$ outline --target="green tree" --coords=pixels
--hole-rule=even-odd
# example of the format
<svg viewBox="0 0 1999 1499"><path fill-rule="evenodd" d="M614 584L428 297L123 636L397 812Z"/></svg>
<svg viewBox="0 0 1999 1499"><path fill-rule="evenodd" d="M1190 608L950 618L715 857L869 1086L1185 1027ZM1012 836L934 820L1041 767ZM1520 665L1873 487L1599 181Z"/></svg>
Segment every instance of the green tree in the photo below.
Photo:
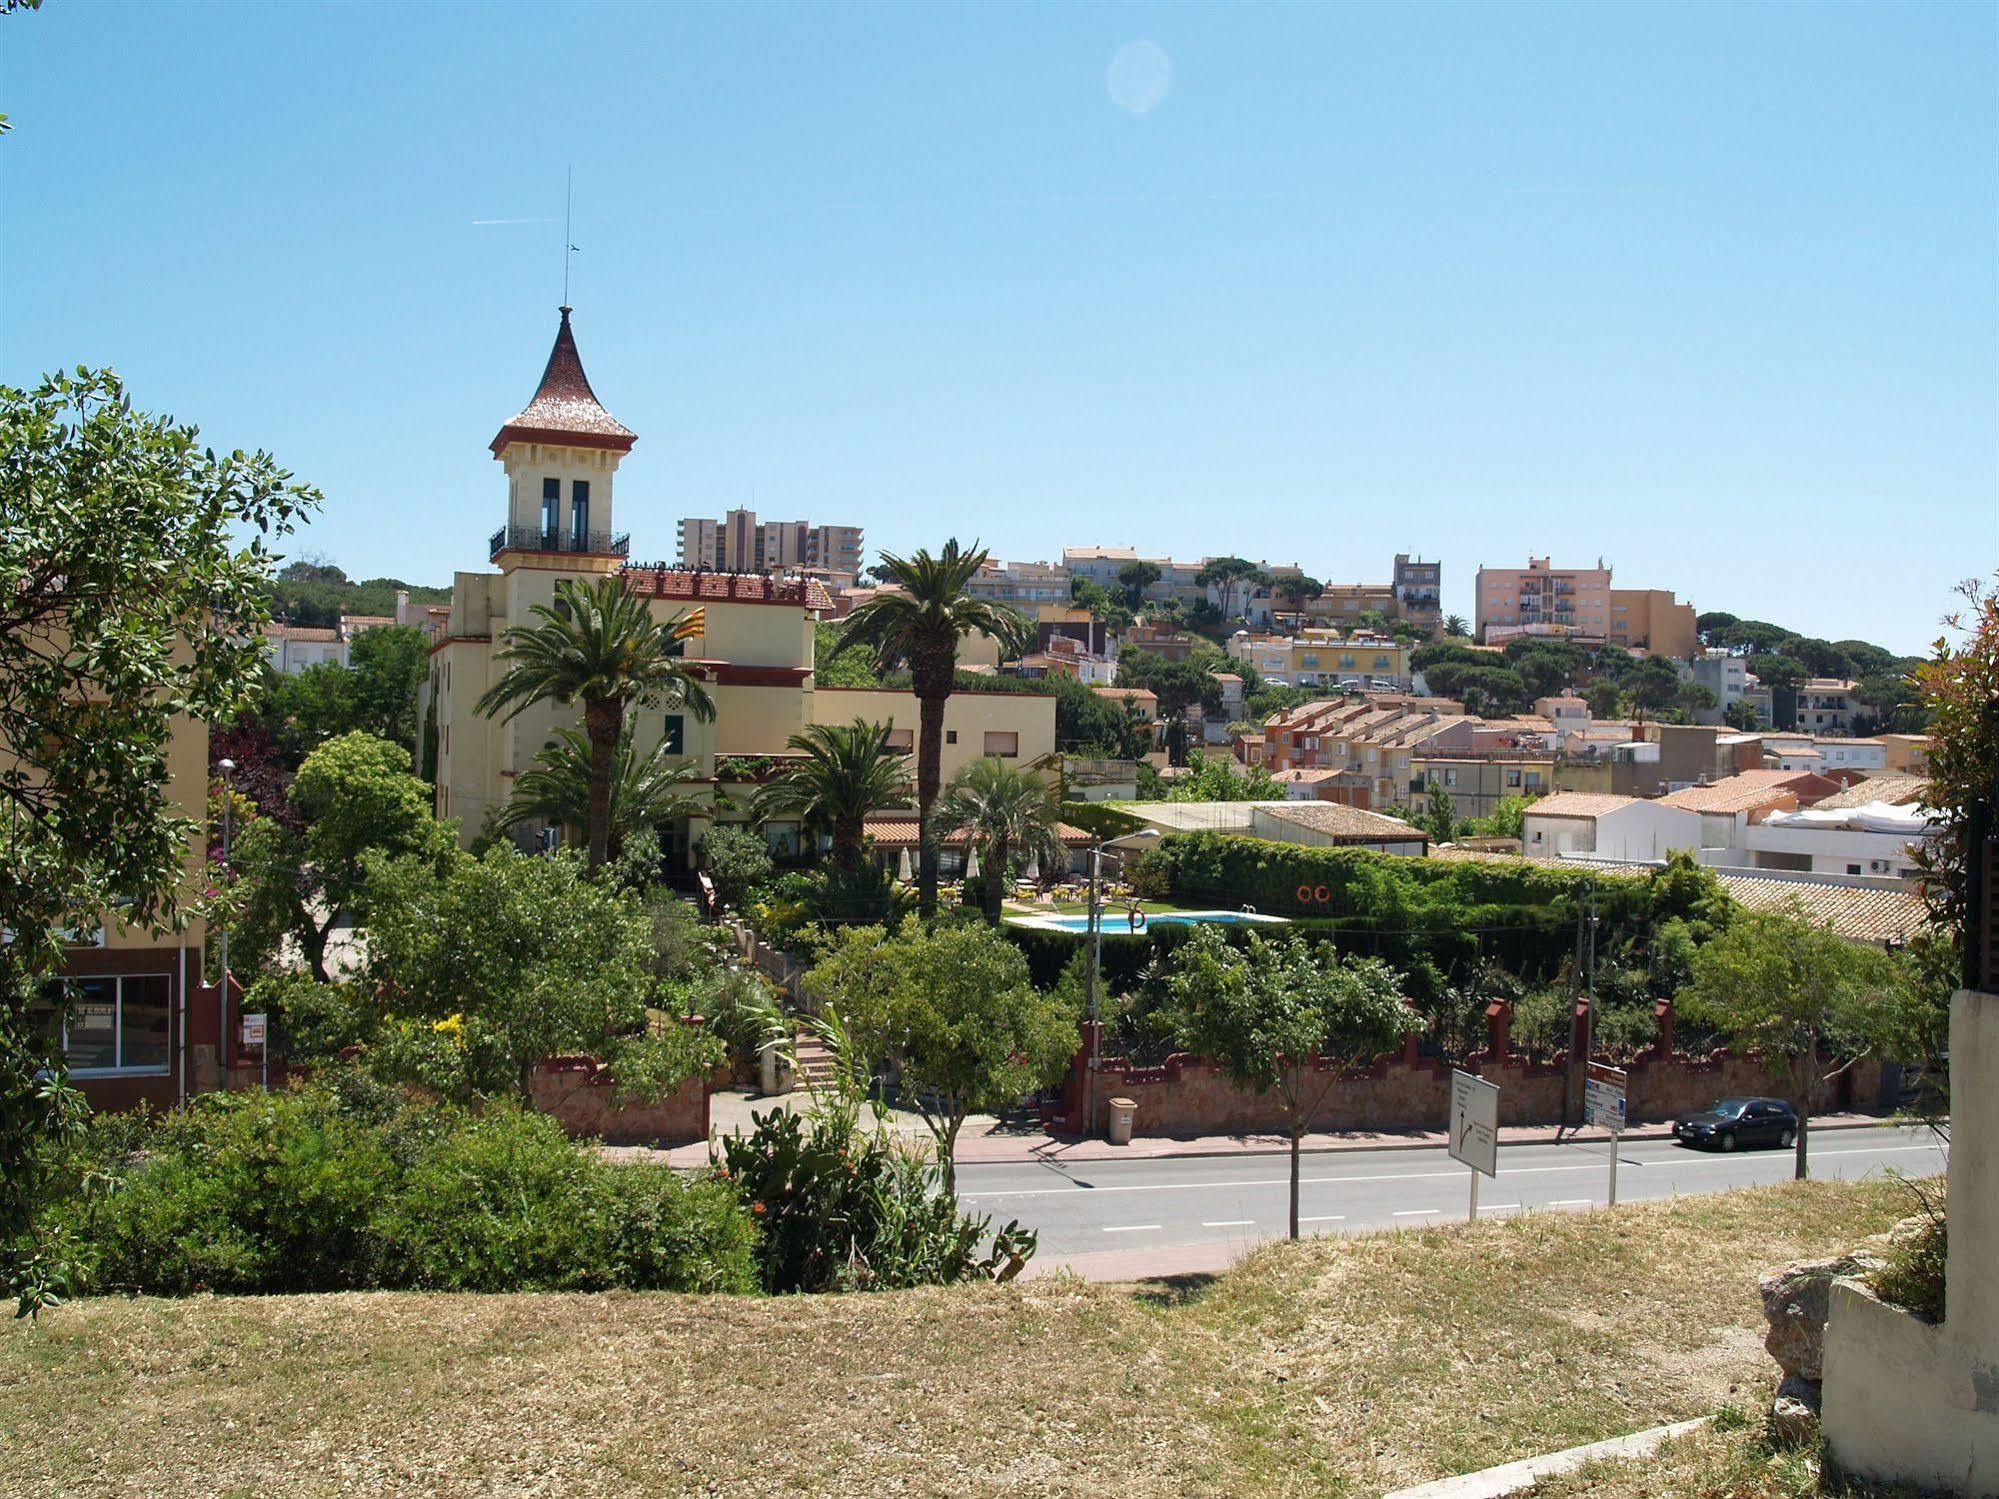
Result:
<svg viewBox="0 0 1999 1499"><path fill-rule="evenodd" d="M1230 754L1211 755L1197 751L1189 755L1186 774L1175 779L1166 800L1189 802L1283 800L1284 792L1276 784L1267 768L1260 766L1238 766Z"/></svg>
<svg viewBox="0 0 1999 1499"><path fill-rule="evenodd" d="M955 1142L968 1113L1001 1111L1058 1076L1078 1045L1077 1016L1073 1008L1031 984L1025 957L1016 945L984 923L941 924L928 931L912 919L895 931L871 926L842 930L807 976L808 988L832 1001L864 1056L889 1062L900 1072L902 1095L915 1105L935 1139L946 1194L955 1193Z"/></svg>
<svg viewBox="0 0 1999 1499"><path fill-rule="evenodd" d="M1674 699L1673 706L1690 721L1696 720L1701 713L1712 710L1717 706L1719 698L1712 688L1697 682L1688 681L1682 683Z"/></svg>
<svg viewBox="0 0 1999 1499"><path fill-rule="evenodd" d="M708 804L687 789L704 782L700 763L683 758L665 738L643 757L636 753L634 725L628 722L620 734L611 765L609 857L618 860L633 833L709 812ZM583 731L565 727L537 754L535 766L516 777L509 801L496 822L502 831L537 822L560 829L587 829L593 751Z"/></svg>
<svg viewBox="0 0 1999 1499"><path fill-rule="evenodd" d="M1928 786L1922 804L1942 823L1938 834L1919 845L1915 857L1925 876L1922 888L1934 928L1960 957L1965 988L1978 988L1984 978L1966 941L1977 925L1972 876L1981 836L1990 838L1999 819L1994 790L1999 787L1999 590L1968 582L1963 589L1967 607L1947 622L1957 641L1948 634L1936 640L1931 657L1915 673L1929 717ZM1984 933L1986 942L1999 942L1999 934Z"/></svg>
<svg viewBox="0 0 1999 1499"><path fill-rule="evenodd" d="M837 620L821 620L815 626L815 656L814 681L818 687L875 687L881 685L881 677L874 667L866 650L858 647L838 648L843 625Z"/></svg>
<svg viewBox="0 0 1999 1499"><path fill-rule="evenodd" d="M320 662L293 673L280 673L273 667L265 667L265 685L259 699L257 717L284 765L293 769L318 746L357 727L355 680L349 671L334 662Z"/></svg>
<svg viewBox="0 0 1999 1499"><path fill-rule="evenodd" d="M1313 948L1295 935L1271 940L1252 933L1245 947L1235 947L1212 926L1198 926L1180 949L1167 985L1174 1009L1176 1034L1182 1046L1212 1060L1237 1086L1260 1095L1276 1091L1291 1135L1289 1233L1299 1238L1300 1144L1343 1069L1368 1063L1422 1023L1400 994L1400 979L1391 967L1375 959L1330 960L1328 948Z"/></svg>
<svg viewBox="0 0 1999 1499"><path fill-rule="evenodd" d="M1180 717L1191 706L1199 704L1206 713L1220 712L1223 700L1222 686L1213 673L1189 660L1173 661L1143 649L1128 649L1120 655L1117 684L1122 687L1135 687L1153 691L1159 700L1158 711L1162 718Z"/></svg>
<svg viewBox="0 0 1999 1499"><path fill-rule="evenodd" d="M1324 596L1327 588L1321 581L1307 575L1285 575L1273 583L1273 592L1288 603L1292 612L1301 612L1308 603Z"/></svg>
<svg viewBox="0 0 1999 1499"><path fill-rule="evenodd" d="M1682 682L1672 663L1664 657L1650 656L1639 662L1624 676L1620 684L1624 695L1634 712L1656 717L1674 705L1682 689Z"/></svg>
<svg viewBox="0 0 1999 1499"><path fill-rule="evenodd" d="M676 1030L652 1037L646 1010L653 993L653 922L638 894L591 878L575 856L531 857L502 844L478 860L455 852L444 861L371 855L368 868L370 920L368 974L394 1013L434 1022L457 1016L477 1035L475 1087L482 1092L514 1091L529 1100L534 1068L548 1056L583 1052L605 1058L627 1088L644 1076L647 1092L671 1087L704 1059ZM672 1066L664 1072L653 1066L655 1049L667 1053Z"/></svg>
<svg viewBox="0 0 1999 1499"><path fill-rule="evenodd" d="M1454 841L1457 824L1453 799L1448 791L1439 786L1428 790L1425 809L1414 820L1432 842L1441 844Z"/></svg>
<svg viewBox="0 0 1999 1499"><path fill-rule="evenodd" d="M1160 579L1162 575L1160 568L1152 562L1141 559L1127 563L1118 570L1117 579L1121 589L1124 603L1134 611L1143 605L1146 590Z"/></svg>
<svg viewBox="0 0 1999 1499"><path fill-rule="evenodd" d="M1599 720L1611 720L1617 717L1622 706L1623 694L1617 681L1608 677L1598 677L1589 683L1583 693L1592 717Z"/></svg>
<svg viewBox="0 0 1999 1499"><path fill-rule="evenodd" d="M356 731L327 742L305 759L291 785L291 802L303 823L302 834L270 815L251 820L232 850L237 961L247 970L274 962L289 938L317 982L330 982L325 953L333 929L360 916L365 908L365 860L370 853L416 856L435 864L455 851L456 822L439 822L432 813L430 789L414 774L408 749Z"/></svg>
<svg viewBox="0 0 1999 1499"><path fill-rule="evenodd" d="M1504 796L1496 803L1492 812L1483 817L1472 819L1470 825L1477 836L1519 839L1523 836L1525 814L1534 798L1515 796Z"/></svg>
<svg viewBox="0 0 1999 1499"><path fill-rule="evenodd" d="M1739 698L1723 709L1722 720L1725 725L1738 731L1747 732L1756 730L1760 725L1759 713L1746 698Z"/></svg>
<svg viewBox="0 0 1999 1499"><path fill-rule="evenodd" d="M866 816L908 803L911 787L904 754L890 747L888 727L857 718L849 725L814 724L788 740L788 748L807 757L759 789L752 802L752 816L760 822L773 817L797 817L808 834L825 831L831 835L833 860L838 867L851 871L860 865Z"/></svg>
<svg viewBox="0 0 1999 1499"><path fill-rule="evenodd" d="M1116 759L1139 760L1152 749L1152 730L1127 703L1101 696L1089 685L1073 677L1058 676L1053 679L1056 699L1056 737L1059 748Z"/></svg>
<svg viewBox="0 0 1999 1499"><path fill-rule="evenodd" d="M700 612L655 620L646 599L611 574L593 586L566 578L556 583L554 602L530 607L539 625L510 627L495 660L510 663L506 672L477 702L476 712L510 718L545 700L564 705L580 700L590 753L587 835L589 868L596 871L609 857L613 768L627 710L642 695L671 711L684 709L705 722L714 719L713 701L676 653L683 641L700 630Z"/></svg>
<svg viewBox="0 0 1999 1499"><path fill-rule="evenodd" d="M1809 1119L1819 1088L1859 1061L1896 1025L1910 998L1906 976L1893 958L1878 949L1850 942L1800 914L1760 911L1740 913L1725 931L1699 948L1693 956L1693 980L1678 1001L1687 1018L1713 1029L1741 1049L1754 1048L1787 1067L1787 1094L1800 1119L1795 1141L1795 1174L1799 1180L1807 1176Z"/></svg>
<svg viewBox="0 0 1999 1499"><path fill-rule="evenodd" d="M1257 585L1270 583L1269 574L1255 563L1240 557L1229 556L1211 559L1196 573L1194 580L1197 587L1215 589L1219 599L1219 613L1223 620L1235 617L1242 612L1234 606L1239 591L1243 594L1246 609L1248 596Z"/></svg>
<svg viewBox="0 0 1999 1499"><path fill-rule="evenodd" d="M936 914L938 847L931 817L940 788L945 706L955 686L958 643L968 635L982 632L999 640L1003 654L1023 653L1031 637L1025 620L1015 610L972 596L966 589L989 555L981 546L962 549L953 537L936 557L921 549L908 559L884 553L882 563L893 575L898 591L878 594L853 611L840 637L840 646L864 645L873 651L877 664L884 672L906 662L919 708L916 799L921 828L919 851L919 912L926 921Z"/></svg>
<svg viewBox="0 0 1999 1499"><path fill-rule="evenodd" d="M945 789L934 814L939 837L964 831L981 857L984 875L984 913L989 924L999 924L1007 878L1013 859L1035 858L1058 866L1065 856L1058 832L1060 811L1051 786L1034 770L1010 766L996 757L984 757L965 766Z"/></svg>
<svg viewBox="0 0 1999 1499"><path fill-rule="evenodd" d="M1072 603L1090 613L1095 620L1112 630L1127 630L1136 619L1134 608L1120 595L1114 594L1089 579L1077 578L1072 584Z"/></svg>
<svg viewBox="0 0 1999 1499"><path fill-rule="evenodd" d="M736 825L719 825L710 828L702 840L701 851L703 861L723 906L741 913L751 892L768 880L774 868L766 839L760 834Z"/></svg>
<svg viewBox="0 0 1999 1499"><path fill-rule="evenodd" d="M1452 638L1469 638L1471 633L1468 623L1462 615L1450 614L1443 621L1444 636Z"/></svg>
<svg viewBox="0 0 1999 1499"><path fill-rule="evenodd" d="M64 1298L73 1266L65 1244L46 1233L41 1211L52 1150L84 1117L80 1095L66 1085L56 1034L29 1014L47 978L61 967L64 930L98 924L108 913L132 928L162 930L175 926L197 824L168 801L168 753L178 719L230 723L261 677L272 546L319 497L262 453L217 455L201 446L197 429L134 411L116 375L85 370L46 378L31 391L0 385L0 741L0 963L0 1288L28 1311Z"/></svg>
<svg viewBox="0 0 1999 1499"><path fill-rule="evenodd" d="M353 681L355 719L348 727L361 729L415 751L417 743L416 693L428 670L428 644L422 632L410 626L376 626L355 635L349 646L349 672Z"/></svg>

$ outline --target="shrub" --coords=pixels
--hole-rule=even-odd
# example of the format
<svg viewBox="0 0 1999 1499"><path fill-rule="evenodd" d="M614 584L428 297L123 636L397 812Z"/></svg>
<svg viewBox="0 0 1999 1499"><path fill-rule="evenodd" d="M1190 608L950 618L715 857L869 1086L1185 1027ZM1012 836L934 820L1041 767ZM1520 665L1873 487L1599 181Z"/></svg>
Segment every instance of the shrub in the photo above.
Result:
<svg viewBox="0 0 1999 1499"><path fill-rule="evenodd" d="M1919 1184L1909 1183L1921 1209L1915 1227L1898 1234L1885 1263L1873 1276L1873 1289L1881 1299L1905 1309L1932 1323L1943 1323L1946 1310L1947 1217L1940 1191Z"/></svg>
<svg viewBox="0 0 1999 1499"><path fill-rule="evenodd" d="M345 1068L310 1086L279 1094L207 1094L184 1112L157 1122L114 1119L95 1127L76 1161L64 1222L85 1247L91 1288L175 1295L198 1291L275 1293L387 1287L494 1291L611 1287L698 1291L754 1289L753 1225L732 1190L715 1182L686 1183L662 1167L610 1164L565 1138L552 1120L506 1105L473 1116L455 1108L413 1102L359 1069Z"/></svg>
<svg viewBox="0 0 1999 1499"><path fill-rule="evenodd" d="M275 1050L290 1061L306 1061L335 1056L345 1048L370 1042L381 1020L377 1011L349 987L339 984L321 984L302 972L281 972L262 975L246 991L241 1005L247 1013L266 1013L273 1029Z"/></svg>
<svg viewBox="0 0 1999 1499"><path fill-rule="evenodd" d="M750 893L771 876L773 866L767 843L761 835L737 826L719 825L710 829L700 845L703 862L715 886L719 901L729 909L742 911Z"/></svg>

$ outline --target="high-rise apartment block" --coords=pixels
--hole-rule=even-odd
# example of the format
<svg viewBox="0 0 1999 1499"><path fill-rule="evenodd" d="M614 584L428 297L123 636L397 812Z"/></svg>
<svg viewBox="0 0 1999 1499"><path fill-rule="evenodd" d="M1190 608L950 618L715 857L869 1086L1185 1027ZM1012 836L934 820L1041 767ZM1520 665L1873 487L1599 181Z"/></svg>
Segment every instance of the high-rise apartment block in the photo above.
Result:
<svg viewBox="0 0 1999 1499"><path fill-rule="evenodd" d="M1693 657L1699 648L1694 607L1677 601L1671 590L1612 588L1612 570L1600 560L1594 569L1553 569L1548 558L1531 558L1527 569L1478 568L1475 589L1475 628L1480 642L1494 645L1522 637L1566 639L1624 647L1682 659Z"/></svg>
<svg viewBox="0 0 1999 1499"><path fill-rule="evenodd" d="M862 566L863 534L859 526L813 525L805 521L761 522L751 510L735 509L719 520L688 517L679 522L679 560L683 568L744 573L782 572L806 569L858 576Z"/></svg>

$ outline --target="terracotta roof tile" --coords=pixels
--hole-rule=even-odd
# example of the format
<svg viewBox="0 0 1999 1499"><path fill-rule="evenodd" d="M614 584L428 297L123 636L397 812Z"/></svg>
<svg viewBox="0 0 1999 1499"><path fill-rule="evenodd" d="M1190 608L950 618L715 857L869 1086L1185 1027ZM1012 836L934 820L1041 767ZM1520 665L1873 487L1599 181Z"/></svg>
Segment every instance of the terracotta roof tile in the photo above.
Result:
<svg viewBox="0 0 1999 1499"><path fill-rule="evenodd" d="M1324 833L1350 838L1398 841L1423 837L1415 827L1394 817L1337 803L1319 802L1286 802L1268 807L1265 814L1275 820L1291 823Z"/></svg>
<svg viewBox="0 0 1999 1499"><path fill-rule="evenodd" d="M626 452L632 448L637 435L616 421L597 399L582 366L570 322L570 307L560 308L561 322L537 391L527 406L502 427L490 446L497 456L510 442L539 442Z"/></svg>
<svg viewBox="0 0 1999 1499"><path fill-rule="evenodd" d="M1928 788L1925 777L1890 774L1869 777L1816 803L1815 810L1841 810L1859 807L1878 801L1898 806L1912 804L1920 800Z"/></svg>
<svg viewBox="0 0 1999 1499"><path fill-rule="evenodd" d="M1593 819L1635 803L1639 798L1618 794L1579 792L1559 792L1531 803L1525 810L1527 816Z"/></svg>
<svg viewBox="0 0 1999 1499"><path fill-rule="evenodd" d="M1703 786L1688 787L1659 798L1665 804L1693 811L1717 813L1749 811L1796 797L1802 803L1809 802L1815 785L1834 786L1810 772L1763 769L1746 771Z"/></svg>

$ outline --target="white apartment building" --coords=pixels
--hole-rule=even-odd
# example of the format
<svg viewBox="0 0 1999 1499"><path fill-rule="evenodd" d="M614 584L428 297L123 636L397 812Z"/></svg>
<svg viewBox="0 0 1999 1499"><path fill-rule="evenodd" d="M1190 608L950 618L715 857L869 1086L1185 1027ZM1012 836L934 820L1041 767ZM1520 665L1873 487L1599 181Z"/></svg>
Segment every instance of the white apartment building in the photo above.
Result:
<svg viewBox="0 0 1999 1499"><path fill-rule="evenodd" d="M1860 706L1855 699L1856 682L1835 678L1810 678L1801 683L1797 690L1797 729L1819 734L1843 735L1851 732L1854 717Z"/></svg>
<svg viewBox="0 0 1999 1499"><path fill-rule="evenodd" d="M1728 709L1743 699L1750 683L1745 658L1717 650L1708 650L1691 662L1691 680L1714 691L1717 701L1715 708L1702 710L1697 715L1697 722L1705 724L1721 723Z"/></svg>
<svg viewBox="0 0 1999 1499"><path fill-rule="evenodd" d="M1062 565L1043 562L1007 562L987 560L967 585L966 592L972 596L1013 607L1033 619L1041 604L1067 604L1072 590L1069 570Z"/></svg>

